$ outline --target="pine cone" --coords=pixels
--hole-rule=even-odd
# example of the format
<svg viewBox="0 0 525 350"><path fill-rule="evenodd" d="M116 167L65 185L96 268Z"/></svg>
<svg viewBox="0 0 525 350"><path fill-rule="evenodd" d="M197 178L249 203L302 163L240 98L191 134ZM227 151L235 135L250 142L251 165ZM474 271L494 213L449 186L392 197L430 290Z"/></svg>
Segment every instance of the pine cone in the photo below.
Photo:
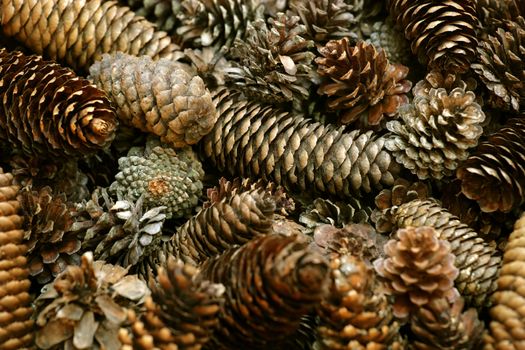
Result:
<svg viewBox="0 0 525 350"><path fill-rule="evenodd" d="M404 65L410 65L412 56L409 43L404 37L402 33L397 29L391 17L387 17L386 21L380 21L372 23L364 23L360 25L360 30L366 38L366 42L378 48L382 48L385 52L386 56L390 62L403 64Z"/></svg>
<svg viewBox="0 0 525 350"><path fill-rule="evenodd" d="M347 124L362 118L363 125L379 125L383 115L394 116L398 107L408 102L408 98L405 94L411 89L411 82L405 79L408 73L408 68L399 64L390 64L383 49L376 50L373 45L360 41L354 46L350 46L348 39L344 38L340 40L332 40L318 50L322 56L315 59L318 66L318 73L326 79L322 83L317 93L328 96L328 109L332 111L341 110L339 118L340 123Z"/></svg>
<svg viewBox="0 0 525 350"><path fill-rule="evenodd" d="M189 62L194 71L201 77L209 89L214 89L225 84L225 79L226 71L232 66L232 61L226 59L225 56L226 48L218 51L211 47L205 47L201 49L193 49L189 48L184 50L185 59Z"/></svg>
<svg viewBox="0 0 525 350"><path fill-rule="evenodd" d="M87 253L82 256L82 266L69 266L53 283L46 286L44 291L36 300L36 323L39 328L36 333L36 345L43 349L118 349L120 343L118 339L118 332L120 325L127 319L127 309L136 307L140 301L150 293L146 284L133 275L127 275L127 270L119 266L114 266L101 261L93 262L91 253Z"/></svg>
<svg viewBox="0 0 525 350"><path fill-rule="evenodd" d="M522 216L515 224L513 233L509 237L503 258L503 262L500 275L498 279L498 290L494 293L492 297L494 305L490 311L491 320L490 325L490 332L484 335L485 350L501 350L505 349L514 350L522 349L525 345L525 337L523 330L525 327L525 320L522 312L525 301L525 293L523 273L525 266L525 256L523 252L525 232L525 216Z"/></svg>
<svg viewBox="0 0 525 350"><path fill-rule="evenodd" d="M176 59L183 55L177 46L172 43L167 33L155 31L155 27L144 18L136 15L129 8L119 6L116 1L90 0L2 0L2 9L3 15L0 23L5 34L14 37L33 51L55 61L63 62L78 71L85 72L96 61L101 59L103 53L121 52L136 56L147 55L155 59L161 58Z"/></svg>
<svg viewBox="0 0 525 350"><path fill-rule="evenodd" d="M90 67L90 77L99 87L107 92L116 103L119 116L124 124L135 127L141 130L161 137L162 141L178 148L196 143L212 129L217 117L216 111L212 103L211 97L201 78L190 74L186 68L182 68L180 63L165 59L154 61L146 56L136 57L118 53L114 55L104 55L101 61Z"/></svg>
<svg viewBox="0 0 525 350"><path fill-rule="evenodd" d="M412 52L417 55L421 62L428 65L429 69L435 69L443 72L454 73L465 73L469 68L471 62L475 56L477 42L475 30L478 24L474 0L451 0L446 2L430 0L417 0L413 1L399 0L388 0L389 13L395 20L398 26L404 30L405 36L411 43Z"/></svg>
<svg viewBox="0 0 525 350"><path fill-rule="evenodd" d="M485 119L485 115L479 104L475 101L476 97L472 91L466 91L467 85L463 83L449 92L444 88L425 88L428 84L425 79L416 84L413 90L414 98L412 103L401 107L398 111L401 120L388 121L387 128L393 133L387 139L386 148L392 151L398 163L402 164L421 179L433 178L440 179L453 174L460 162L466 160L469 154L468 149L476 146L479 138L483 132L482 124Z"/></svg>
<svg viewBox="0 0 525 350"><path fill-rule="evenodd" d="M177 218L190 216L197 203L203 186L201 180L204 175L201 164L194 153L190 148L181 149L176 151L170 148L162 146L158 146L151 149L137 151L136 155L133 155L134 149L129 152L127 157L119 158L119 173L115 176L115 180L109 188L110 192L120 198L135 201L141 196L144 196L144 207L147 209L159 206L166 206L166 218Z"/></svg>
<svg viewBox="0 0 525 350"><path fill-rule="evenodd" d="M0 261L0 350L13 350L31 348L34 336L31 304L31 297L29 293L30 283L27 277L29 272L26 266L27 261L25 257L27 249L23 242L23 232L22 227L23 217L18 215L20 205L16 198L19 187L13 184L13 174L5 173L0 169Z"/></svg>
<svg viewBox="0 0 525 350"><path fill-rule="evenodd" d="M525 157L525 122L522 117L508 119L504 127L480 144L476 150L457 170L457 176L462 182L462 191L469 199L476 200L483 211L488 212L500 211L508 212L522 204L525 198L523 194L525 186L525 170L521 164L521 160Z"/></svg>
<svg viewBox="0 0 525 350"><path fill-rule="evenodd" d="M266 106L265 108L255 101L248 102L236 93L230 94L225 90L219 90L214 93L214 99L220 116L212 132L203 139L202 147L204 155L221 171L236 172L238 176L261 178L266 181L270 179L291 192L300 192L317 193L345 198L364 192L370 192L385 185L391 185L399 169L398 165L383 148L385 139L374 135L372 131L362 133L357 130L345 134L342 128L337 128L306 120L299 116Z"/></svg>
<svg viewBox="0 0 525 350"><path fill-rule="evenodd" d="M19 52L8 53L5 49L0 49L0 68L2 75L0 79L0 96L4 112L0 113L0 138L8 141L11 147L30 155L34 154L43 157L64 157L78 156L96 151L109 145L115 135L117 121L109 101L103 92L92 85L85 79L76 76L74 72L49 61L44 61L38 56L27 56Z"/></svg>
<svg viewBox="0 0 525 350"><path fill-rule="evenodd" d="M68 265L77 265L80 261L80 253L81 243L75 232L69 231L73 222L70 212L73 208L71 203L67 202L64 193L54 195L50 187L45 187L36 192L29 187L25 187L20 191L18 198L25 220L23 227L24 231L24 240L27 241L28 250L27 254L29 271L32 277L40 284L45 284L65 270Z"/></svg>
<svg viewBox="0 0 525 350"><path fill-rule="evenodd" d="M119 2L123 3L136 13L137 16L142 16L154 24L160 30L173 34L180 23L176 15L180 10L180 0L120 0Z"/></svg>
<svg viewBox="0 0 525 350"><path fill-rule="evenodd" d="M307 248L307 240L300 236L268 235L255 239L236 249L229 249L220 256L207 260L202 266L201 278L217 283L223 283L226 288L224 307L219 314L219 327L213 337L210 349L261 349L278 348L298 329L302 317L314 308L325 295L328 275L328 267L324 258L314 251Z"/></svg>

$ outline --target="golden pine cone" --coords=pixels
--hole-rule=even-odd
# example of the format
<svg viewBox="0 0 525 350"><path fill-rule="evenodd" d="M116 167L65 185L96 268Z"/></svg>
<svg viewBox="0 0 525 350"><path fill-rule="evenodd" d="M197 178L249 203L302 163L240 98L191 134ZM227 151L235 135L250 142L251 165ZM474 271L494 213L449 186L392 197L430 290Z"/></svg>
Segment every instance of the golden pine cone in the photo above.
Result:
<svg viewBox="0 0 525 350"><path fill-rule="evenodd" d="M38 56L27 56L20 52L8 52L4 49L0 49L0 68L2 75L0 79L0 95L4 112L0 113L0 138L9 142L10 146L27 154L32 154L44 157L63 157L80 156L97 151L108 146L114 138L118 122L109 101L104 92L92 85L85 79L76 76L74 72L55 63L43 60Z"/></svg>
<svg viewBox="0 0 525 350"><path fill-rule="evenodd" d="M116 1L91 0L1 0L3 14L1 21L3 32L8 36L13 36L33 51L55 61L62 62L79 71L86 72L94 62L101 59L103 53L121 52L137 56L146 55L156 59L161 58L176 59L182 55L178 46L172 43L170 38L165 32L155 31L155 26L142 17L135 15L129 8L120 6Z"/></svg>
<svg viewBox="0 0 525 350"><path fill-rule="evenodd" d="M151 133L160 137L161 141L177 148L195 144L212 129L217 119L217 114L211 96L202 79L189 73L188 69L177 62L167 59L154 61L148 56L137 57L119 53L112 55L103 55L101 61L97 62L90 67L90 77L100 88L107 92L116 105L119 117L124 124L135 127L143 131Z"/></svg>
<svg viewBox="0 0 525 350"><path fill-rule="evenodd" d="M406 94L412 86L411 82L405 79L408 73L408 68L400 64L390 64L383 49L376 49L373 45L360 41L355 46L351 46L347 37L342 39L329 41L324 47L318 49L322 57L318 57L315 61L318 65L318 73L324 78L318 90L319 94L328 96L327 103L329 110L335 111L340 110L339 121L343 124L351 123L361 118L365 125L378 125L384 115L393 116L396 112L398 107L408 102Z"/></svg>

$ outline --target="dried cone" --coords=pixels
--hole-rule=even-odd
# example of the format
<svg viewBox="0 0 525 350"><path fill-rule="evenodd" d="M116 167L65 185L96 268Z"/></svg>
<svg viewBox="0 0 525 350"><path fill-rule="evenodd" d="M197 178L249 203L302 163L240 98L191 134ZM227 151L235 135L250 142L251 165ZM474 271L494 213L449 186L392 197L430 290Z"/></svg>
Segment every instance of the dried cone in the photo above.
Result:
<svg viewBox="0 0 525 350"><path fill-rule="evenodd" d="M1 0L3 15L1 21L3 32L8 36L13 36L33 51L53 60L65 63L78 71L86 72L94 62L101 59L103 53L121 52L136 56L146 55L155 59L162 58L175 59L183 55L165 32L156 31L155 26L144 18L136 15L128 7L121 7L116 1L90 0Z"/></svg>
<svg viewBox="0 0 525 350"><path fill-rule="evenodd" d="M180 25L179 21L176 16L180 8L179 0L176 1L172 0L123 0L118 1L125 4L131 8L130 9L134 11L137 16L142 16L154 24L160 30L165 31L173 35L177 26Z"/></svg>
<svg viewBox="0 0 525 350"><path fill-rule="evenodd" d="M219 314L219 327L212 338L211 349L266 349L278 347L284 343L298 330L302 316L313 310L325 295L328 279L328 268L326 260L312 249L308 249L306 239L300 236L267 235L253 240L238 248L228 250L219 256L208 260L202 265L201 278L216 283L223 283L226 289L224 306Z"/></svg>
<svg viewBox="0 0 525 350"><path fill-rule="evenodd" d="M522 251L525 246L525 216L524 215L515 223L514 230L508 240L503 258L503 263L498 281L498 288L492 297L494 305L490 311L491 320L490 325L489 332L484 335L485 350L520 350L525 348L525 319L523 313L523 306L525 303L525 293L523 272L525 267L525 256Z"/></svg>
<svg viewBox="0 0 525 350"><path fill-rule="evenodd" d="M366 125L378 125L383 117L383 115L392 116L396 113L398 107L408 102L406 94L411 88L411 82L405 79L408 73L408 68L399 64L390 64L383 49L376 49L373 45L360 41L355 46L351 46L347 37L342 39L329 41L324 47L319 49L321 56L315 60L318 65L318 73L325 78L318 90L319 94L328 96L328 109L332 111L341 111L339 118L340 123L345 124L351 123L359 119Z"/></svg>
<svg viewBox="0 0 525 350"><path fill-rule="evenodd" d="M319 123L306 120L297 115L262 105L254 101L247 101L238 93L229 94L227 90L222 89L214 92L214 99L220 116L212 132L203 139L202 146L204 155L221 171L235 172L237 176L260 178L266 181L271 180L291 192L301 192L318 193L346 198L361 192L370 192L385 185L391 185L399 170L399 166L384 149L385 139L381 136L375 136L372 131L365 132L355 131L345 133L342 127L324 126Z"/></svg>
<svg viewBox="0 0 525 350"><path fill-rule="evenodd" d="M80 261L80 254L81 242L76 233L70 231L73 220L70 213L73 209L73 205L65 200L65 194L54 194L50 187L45 187L36 192L29 187L25 187L20 192L18 197L25 220L24 225L24 238L28 247L28 266L31 276L40 284L45 284L65 270L68 265L77 265Z"/></svg>
<svg viewBox="0 0 525 350"><path fill-rule="evenodd" d="M475 31L478 23L474 0L451 0L447 1L419 0L412 1L402 0L388 0L389 14L394 18L398 26L404 30L405 36L411 43L412 52L417 55L421 62L428 65L429 69L434 69L449 73L464 73L470 68L470 64L475 57L477 42Z"/></svg>
<svg viewBox="0 0 525 350"><path fill-rule="evenodd" d="M360 30L366 38L366 42L371 44L377 48L381 48L384 50L389 62L396 63L400 63L404 65L409 65L412 58L413 57L410 51L410 47L409 43L395 25L391 17L387 17L386 21L380 21L372 23L362 23L360 26Z"/></svg>
<svg viewBox="0 0 525 350"><path fill-rule="evenodd" d="M135 127L141 130L161 137L161 141L178 148L197 143L206 134L211 131L217 118L217 114L210 95L202 79L189 73L187 68L183 68L180 63L165 59L154 61L148 56L137 57L118 53L114 55L104 55L101 60L90 67L90 78L115 101L119 117L124 124Z"/></svg>
<svg viewBox="0 0 525 350"><path fill-rule="evenodd" d="M525 170L521 163L525 155L525 122L522 117L508 119L504 127L489 137L487 141L482 142L476 150L457 170L457 176L462 182L462 191L469 199L476 200L483 211L488 212L500 211L508 212L522 204L525 200Z"/></svg>
<svg viewBox="0 0 525 350"><path fill-rule="evenodd" d="M0 350L15 350L29 348L33 345L33 326L31 302L31 297L29 293L30 283L28 279L29 272L25 265L27 261L25 257L27 249L23 243L22 216L18 215L20 206L16 198L19 187L13 184L13 175L4 173L0 168L0 278Z"/></svg>
<svg viewBox="0 0 525 350"><path fill-rule="evenodd" d="M480 24L481 35L483 35L483 39L485 39L487 34L493 35L498 30L496 29L504 26L505 21L511 20L515 20L520 16L525 15L525 3L519 0L476 0L478 17L481 23Z"/></svg>
<svg viewBox="0 0 525 350"><path fill-rule="evenodd" d="M355 223L365 223L369 221L369 217L372 211L371 208L356 198L349 197L346 201L334 202L326 199L316 198L311 205L305 208L306 210L299 216L299 222L305 224L308 228L315 229L318 225L329 224L341 228L348 224Z"/></svg>
<svg viewBox="0 0 525 350"><path fill-rule="evenodd" d="M27 56L19 52L8 52L4 49L0 49L0 95L2 103L0 108L4 110L0 114L0 138L9 142L10 146L27 154L48 157L64 157L79 156L97 151L108 146L114 138L117 125L116 117L104 92L92 85L85 79L76 76L74 72L57 64L43 60L38 56Z"/></svg>

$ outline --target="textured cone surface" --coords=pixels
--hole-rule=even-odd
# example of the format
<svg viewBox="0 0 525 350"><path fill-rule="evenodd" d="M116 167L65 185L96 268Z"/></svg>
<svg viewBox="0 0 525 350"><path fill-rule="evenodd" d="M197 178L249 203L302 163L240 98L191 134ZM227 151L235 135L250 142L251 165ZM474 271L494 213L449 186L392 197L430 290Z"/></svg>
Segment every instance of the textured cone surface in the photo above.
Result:
<svg viewBox="0 0 525 350"><path fill-rule="evenodd" d="M278 347L297 331L301 321L301 317L311 311L325 295L328 275L327 261L319 254L308 248L306 239L300 236L267 235L253 240L239 248L227 250L220 256L206 261L202 266L202 277L216 283L223 283L226 289L224 306L219 315L219 327L212 340L214 344L209 349L265 349Z"/></svg>
<svg viewBox="0 0 525 350"><path fill-rule="evenodd" d="M120 120L125 124L161 137L162 141L178 148L196 143L211 130L217 118L217 114L210 95L202 79L189 73L188 68L179 63L166 59L154 61L148 56L137 57L119 53L112 55L104 55L101 60L90 67L90 77L100 88L107 92L116 105Z"/></svg>
<svg viewBox="0 0 525 350"><path fill-rule="evenodd" d="M372 131L367 132L353 131L349 133L343 132L343 128L337 128L310 121L296 115L244 100L239 94L230 94L225 90L217 90L214 99L220 116L212 132L205 137L202 144L204 154L221 171L228 171L238 176L261 178L266 181L271 180L292 192L307 191L342 197L348 197L361 192L370 192L385 185L391 185L400 168L384 148L385 138L373 136Z"/></svg>
<svg viewBox="0 0 525 350"><path fill-rule="evenodd" d="M445 72L451 72L462 73L468 70L471 62L475 56L477 43L476 34L477 20L474 0L450 0L446 1L420 0L411 1L405 0L388 0L388 6L390 14L395 20L398 26L404 30L405 36L411 43L412 52L417 55L420 61L428 65L430 69L435 69Z"/></svg>
<svg viewBox="0 0 525 350"><path fill-rule="evenodd" d="M350 197L347 200L334 202L326 199L318 198L315 199L310 206L306 207L304 212L299 216L299 222L305 224L308 228L315 229L315 227L325 224L333 225L339 228L343 228L345 225L353 223L365 223L369 221L369 217L372 211L370 207L365 204L361 203L358 199Z"/></svg>
<svg viewBox="0 0 525 350"><path fill-rule="evenodd" d="M15 350L29 348L33 343L33 323L31 319L32 309L30 305L31 299L29 292L30 282L28 278L29 272L26 266L27 260L25 256L27 248L22 242L24 233L22 229L23 217L19 215L20 205L16 198L19 187L13 184L13 176L0 170L0 274L1 278L0 289L0 350Z"/></svg>
<svg viewBox="0 0 525 350"><path fill-rule="evenodd" d="M49 61L44 61L38 56L27 56L19 52L8 52L4 49L0 49L0 95L2 102L0 106L0 138L8 141L13 148L20 149L23 153L49 157L78 156L94 152L109 145L113 139L118 124L113 110L104 92L92 85L85 79L76 76L74 72Z"/></svg>
<svg viewBox="0 0 525 350"><path fill-rule="evenodd" d="M503 263L498 281L498 288L492 297L494 305L490 311L491 320L488 333L484 335L485 350L520 350L525 348L525 318L523 305L525 305L525 280L523 273L525 266L525 216L522 216L515 224L514 230L510 236L507 244L503 258Z"/></svg>
<svg viewBox="0 0 525 350"><path fill-rule="evenodd" d="M85 0L1 0L3 16L1 23L4 33L9 36L13 36L22 43L35 52L53 60L65 63L77 70L87 71L90 65L102 58L102 54L120 51L135 56L146 55L155 59L162 58L177 59L181 53L165 32L155 31L155 27L144 18L136 15L129 8L119 6L117 1Z"/></svg>
<svg viewBox="0 0 525 350"><path fill-rule="evenodd" d="M381 48L384 50L389 61L393 63L400 63L408 66L412 57L409 42L404 37L402 33L395 26L390 16L385 21L381 21L372 23L364 23L360 25L360 30L366 38L366 42L370 43L377 48Z"/></svg>
<svg viewBox="0 0 525 350"><path fill-rule="evenodd" d="M176 26L180 25L176 15L180 8L180 0L124 0L119 2L123 3L130 7L134 11L136 15L144 17L156 25L159 30L165 31L171 34L175 33Z"/></svg>
<svg viewBox="0 0 525 350"><path fill-rule="evenodd" d="M330 41L318 50L321 56L315 60L318 65L318 73L325 78L318 90L319 94L328 96L327 106L329 110L342 112L338 120L344 124L351 123L362 117L364 125L378 125L384 115L391 116L395 114L398 107L408 102L408 98L405 94L411 89L411 82L405 79L408 73L408 68L399 64L390 64L384 51L362 41L358 42L355 46L351 46L347 38Z"/></svg>
<svg viewBox="0 0 525 350"><path fill-rule="evenodd" d="M521 205L525 200L525 170L521 162L525 155L525 122L522 117L509 119L504 127L489 137L487 141L482 142L472 155L463 163L457 171L457 176L462 182L462 192L470 199L476 200L483 211L488 212L500 211L507 212Z"/></svg>

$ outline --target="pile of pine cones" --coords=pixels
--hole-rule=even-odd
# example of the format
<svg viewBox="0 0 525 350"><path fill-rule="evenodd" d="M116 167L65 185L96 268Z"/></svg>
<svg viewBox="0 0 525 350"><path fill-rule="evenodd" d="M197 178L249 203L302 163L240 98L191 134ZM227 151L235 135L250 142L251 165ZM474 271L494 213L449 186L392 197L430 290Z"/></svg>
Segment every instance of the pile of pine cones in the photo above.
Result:
<svg viewBox="0 0 525 350"><path fill-rule="evenodd" d="M0 0L0 349L200 350L275 349L298 350L525 349L525 216L521 217L525 203L525 1L515 0Z"/></svg>

